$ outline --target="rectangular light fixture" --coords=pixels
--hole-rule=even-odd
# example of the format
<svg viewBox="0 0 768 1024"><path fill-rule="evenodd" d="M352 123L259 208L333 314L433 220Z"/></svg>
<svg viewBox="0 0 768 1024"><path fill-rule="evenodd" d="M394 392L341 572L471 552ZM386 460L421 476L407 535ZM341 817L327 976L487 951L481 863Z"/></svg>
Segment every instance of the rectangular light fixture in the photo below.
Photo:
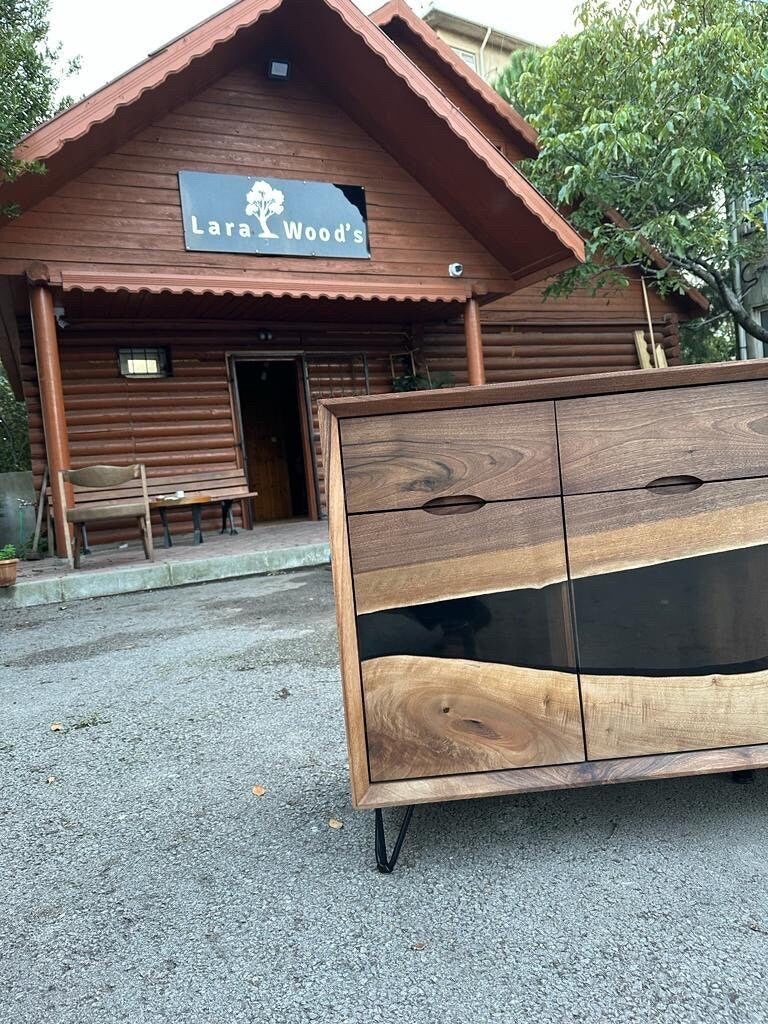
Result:
<svg viewBox="0 0 768 1024"><path fill-rule="evenodd" d="M289 80L291 71L291 65L290 61L284 58L273 58L269 60L268 71L268 78L275 80Z"/></svg>

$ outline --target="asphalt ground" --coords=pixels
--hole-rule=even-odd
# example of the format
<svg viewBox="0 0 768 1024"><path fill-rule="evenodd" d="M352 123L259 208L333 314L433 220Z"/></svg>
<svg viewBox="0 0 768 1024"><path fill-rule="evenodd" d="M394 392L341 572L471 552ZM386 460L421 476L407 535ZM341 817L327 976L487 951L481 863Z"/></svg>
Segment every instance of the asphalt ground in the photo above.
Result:
<svg viewBox="0 0 768 1024"><path fill-rule="evenodd" d="M373 868L373 815L350 809L330 573L314 570L8 612L0 624L0 1016L1 1024L223 1024L318 1021L339 1024L653 1024L768 1021L767 777L741 787L716 776L418 807L398 867L390 877Z"/></svg>

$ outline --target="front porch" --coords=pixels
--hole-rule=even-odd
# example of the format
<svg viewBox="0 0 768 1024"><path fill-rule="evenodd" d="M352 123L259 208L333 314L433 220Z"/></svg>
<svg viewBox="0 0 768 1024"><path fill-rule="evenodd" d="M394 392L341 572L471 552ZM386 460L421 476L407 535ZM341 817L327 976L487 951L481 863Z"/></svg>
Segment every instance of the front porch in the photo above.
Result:
<svg viewBox="0 0 768 1024"><path fill-rule="evenodd" d="M155 547L155 562L145 562L139 541L94 547L92 554L83 558L82 568L76 571L71 569L66 559L52 557L37 561L20 561L16 587L0 590L0 609L62 603L110 595L152 590L324 564L330 561L326 521L294 520L261 523L253 530L242 530L236 535L207 533L203 544L194 544L192 535L174 536L174 546L170 549Z"/></svg>

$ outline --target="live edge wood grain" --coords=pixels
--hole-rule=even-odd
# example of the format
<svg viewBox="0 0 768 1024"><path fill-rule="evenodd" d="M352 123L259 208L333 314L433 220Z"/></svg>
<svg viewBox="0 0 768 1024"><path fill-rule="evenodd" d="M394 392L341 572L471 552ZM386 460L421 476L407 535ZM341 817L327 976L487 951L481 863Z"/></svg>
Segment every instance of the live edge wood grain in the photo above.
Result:
<svg viewBox="0 0 768 1024"><path fill-rule="evenodd" d="M341 424L347 507L349 513L419 507L434 497L469 495L491 500L560 494L553 403L535 403L530 405L460 411L442 411L346 421Z"/></svg>
<svg viewBox="0 0 768 1024"><path fill-rule="evenodd" d="M357 611L363 613L454 598L522 588L540 588L567 578L560 498L546 498L488 504L477 510L450 515L433 515L420 509L349 516L348 524Z"/></svg>
<svg viewBox="0 0 768 1024"><path fill-rule="evenodd" d="M323 411L323 441L331 472L331 531L354 805L365 808L625 782L768 766L768 713L760 627L750 622L737 634L712 620L716 594L728 594L733 564L753 583L761 563L757 550L744 565L743 551L768 544L768 481L764 478L762 393L767 387L768 361L726 364L356 399L330 400ZM697 633L685 649L692 666L677 667L673 636L669 672L664 665L666 639L650 652L658 665L625 664L609 645L595 643L584 678L590 760L524 767L524 748L543 745L530 759L566 758L574 738L570 714L527 741L507 736L549 690L574 677L554 669L535 668L524 716L509 710L520 697L520 669L492 662L507 686L466 685L475 670L446 668L449 659L382 651L360 666L355 621L350 540L361 610L375 611L515 585L510 567L539 544L563 542L531 527L524 540L500 520L484 531L476 514L503 515L504 505L538 505L554 481L531 483L535 496L480 490L525 479L525 464L547 465L545 453L498 460L483 474L482 451L520 439L496 428L512 405L536 401L541 410L565 399L646 392L621 400L630 420L635 399L652 398L642 446L636 447L617 419L591 417L592 424L637 455L634 471L621 481L644 488L616 493L565 495L564 503L577 624L581 594L593 601L583 623L591 630L606 603L592 577L626 572L691 558L702 580L712 579ZM420 519L426 498L470 494L492 503L471 513ZM440 451L452 456L466 439L479 442L465 470L448 467L441 481L424 466L431 459L445 469ZM653 422L665 416L673 399L688 411L681 444ZM694 476L707 482L694 490L643 487L659 477ZM555 563L544 557L519 587L544 585ZM340 441L348 483L357 476L357 497L345 508ZM399 425L420 418L437 423L441 425L398 434ZM646 451L668 444L674 459L646 459ZM595 470L586 487L613 487ZM701 433L712 452L711 466L698 442ZM580 472L593 472L582 451ZM420 697L409 689L415 680L423 686ZM384 449L375 447L382 422ZM742 551L741 560L720 553ZM498 575L493 559L506 566ZM661 577L671 587L675 574ZM363 671L367 704L363 710Z"/></svg>
<svg viewBox="0 0 768 1024"><path fill-rule="evenodd" d="M557 402L557 416L564 492L573 493L643 487L661 477L693 476L705 481L768 475L768 388L762 380L743 383L626 395L610 395Z"/></svg>
<svg viewBox="0 0 768 1024"><path fill-rule="evenodd" d="M765 743L768 739L768 670L749 673L655 678L581 675L588 757L599 759Z"/></svg>
<svg viewBox="0 0 768 1024"><path fill-rule="evenodd" d="M578 761L585 759L576 674L462 660L407 656L379 657L362 663L371 778L378 781Z"/></svg>
<svg viewBox="0 0 768 1024"><path fill-rule="evenodd" d="M768 479L752 479L706 484L693 491L678 491L671 487L603 494L566 496L564 502L571 576L576 579L593 575L637 568L675 560L755 546L768 543Z"/></svg>

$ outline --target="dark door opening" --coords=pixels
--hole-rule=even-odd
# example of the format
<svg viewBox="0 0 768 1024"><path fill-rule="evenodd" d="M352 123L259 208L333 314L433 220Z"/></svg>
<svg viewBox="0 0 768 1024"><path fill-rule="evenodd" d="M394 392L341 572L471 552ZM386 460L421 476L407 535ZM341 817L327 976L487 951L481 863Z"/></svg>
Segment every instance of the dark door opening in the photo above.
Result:
<svg viewBox="0 0 768 1024"><path fill-rule="evenodd" d="M310 509L308 486L314 486L307 464L307 443L303 435L306 419L301 406L297 363L292 360L238 360L235 368L240 409L246 470L250 486L259 493L252 503L254 520L261 521L307 516Z"/></svg>

